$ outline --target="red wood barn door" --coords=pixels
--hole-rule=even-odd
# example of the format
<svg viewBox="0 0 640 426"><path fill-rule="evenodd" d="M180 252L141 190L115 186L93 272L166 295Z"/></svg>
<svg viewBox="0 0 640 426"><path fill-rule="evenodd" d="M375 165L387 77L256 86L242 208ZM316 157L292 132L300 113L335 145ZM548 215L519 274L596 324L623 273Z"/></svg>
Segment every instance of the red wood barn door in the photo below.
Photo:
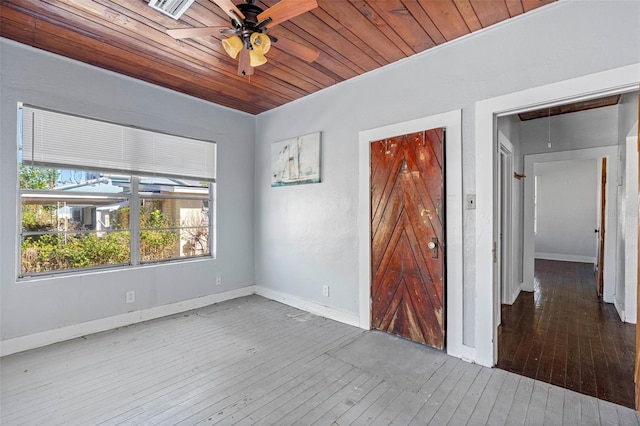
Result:
<svg viewBox="0 0 640 426"><path fill-rule="evenodd" d="M371 143L371 224L372 246L371 250L372 268L372 327L396 335L440 349L445 346L444 269L443 198L444 192L443 167L444 129L434 129L377 141Z"/></svg>

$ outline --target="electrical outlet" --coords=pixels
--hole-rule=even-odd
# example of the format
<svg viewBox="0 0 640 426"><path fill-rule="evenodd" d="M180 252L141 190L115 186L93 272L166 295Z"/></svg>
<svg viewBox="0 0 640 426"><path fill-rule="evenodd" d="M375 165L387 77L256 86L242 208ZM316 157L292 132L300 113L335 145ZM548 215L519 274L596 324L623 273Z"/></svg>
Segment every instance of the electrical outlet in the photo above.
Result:
<svg viewBox="0 0 640 426"><path fill-rule="evenodd" d="M135 302L135 291L127 291L126 294L126 303L131 303Z"/></svg>
<svg viewBox="0 0 640 426"><path fill-rule="evenodd" d="M221 286L222 284L222 280L221 276L218 276L216 279L216 286Z"/></svg>
<svg viewBox="0 0 640 426"><path fill-rule="evenodd" d="M328 297L329 297L329 286L327 285L323 285L322 288L323 296Z"/></svg>

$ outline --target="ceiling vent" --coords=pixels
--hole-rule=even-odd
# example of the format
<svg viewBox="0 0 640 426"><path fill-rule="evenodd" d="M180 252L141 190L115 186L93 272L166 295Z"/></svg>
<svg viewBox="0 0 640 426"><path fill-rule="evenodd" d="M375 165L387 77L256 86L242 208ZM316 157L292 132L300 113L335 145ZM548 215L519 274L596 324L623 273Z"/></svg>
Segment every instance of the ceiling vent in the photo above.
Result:
<svg viewBox="0 0 640 426"><path fill-rule="evenodd" d="M184 12L190 7L194 0L149 0L149 6L175 19L179 19Z"/></svg>

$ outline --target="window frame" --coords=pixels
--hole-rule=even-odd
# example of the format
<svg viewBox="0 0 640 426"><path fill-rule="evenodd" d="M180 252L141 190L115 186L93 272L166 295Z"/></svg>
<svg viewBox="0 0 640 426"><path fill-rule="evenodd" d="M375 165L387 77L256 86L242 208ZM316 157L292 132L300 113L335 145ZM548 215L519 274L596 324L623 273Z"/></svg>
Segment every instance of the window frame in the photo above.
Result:
<svg viewBox="0 0 640 426"><path fill-rule="evenodd" d="M23 136L22 131L22 108L25 107L57 112L49 109L34 107L18 102L17 139L18 153L16 175L16 194L18 211L16 225L16 274L18 282L47 277L57 277L67 275L74 275L111 270L115 271L154 265L168 264L180 262L211 260L216 258L216 179L192 177L188 178L208 183L207 196L184 193L175 195L163 194L140 194L139 189L141 180L153 177L176 179L175 175L159 173L141 175L138 171L121 171L115 173L130 177L130 193L94 193L77 191L66 193L61 190L38 190L20 188L20 165L45 169L72 170L109 174L113 174L114 170L106 169L102 170L81 165L37 164L31 164L22 157ZM35 198L49 196L76 199L82 199L82 197L120 200L127 199L130 207L129 216L129 227L127 231L115 230L79 230L74 233L115 232L129 232L129 262L109 265L100 265L38 272L24 273L22 263L23 256L22 243L27 236L38 234L59 234L61 231L41 232L23 231L23 201L26 195ZM141 257L140 236L143 229L140 222L141 201L145 199L199 200L203 202L203 211L207 216L207 253L142 261ZM192 141L214 144L213 151L213 167L216 168L217 160L217 143L213 141L190 139ZM58 113L98 122L111 123L106 121L60 112ZM169 229L176 229L181 236L182 229L186 227L179 224ZM133 129L142 129L138 126L118 125ZM143 129L157 134L172 136L166 133Z"/></svg>
<svg viewBox="0 0 640 426"><path fill-rule="evenodd" d="M135 257L136 263L132 262L133 266L155 264L173 261L208 257L215 258L212 245L213 225L212 226L213 219L210 207L213 203L213 182L208 182L208 197L184 194L186 195L174 195L153 193L148 195L139 190L140 181L148 177L138 176L132 176L132 190L135 185L136 190L135 193L137 197L135 213L137 216L136 222L138 230L132 238L132 245L135 239L135 248L137 252ZM208 253L181 257L176 257L152 260L143 260L140 252L141 234L144 229L140 225L141 202L144 200L158 200L156 199L171 200L182 200L203 201L203 210L206 201L210 208L206 209L208 218L207 225L208 230L207 247ZM180 225L175 227L165 228L161 228L165 230L178 230L181 232L183 228L190 228L185 226Z"/></svg>
<svg viewBox="0 0 640 426"><path fill-rule="evenodd" d="M204 259L215 259L214 243L215 239L215 215L214 192L215 182L208 182L207 197L187 194L181 195L155 194L157 193L143 194L139 191L140 181L149 177L143 176L130 175L131 183L131 193L100 193L72 192L66 193L62 190L37 190L20 188L18 183L17 195L19 210L17 221L18 234L17 243L18 272L17 279L23 280L47 276L57 276L65 274L74 274L113 269L119 269ZM181 200L202 201L204 206L208 202L208 208L204 209L207 213L208 223L207 253L150 260L143 260L141 254L141 234L145 229L140 225L141 203L144 199L149 200L161 199L166 200ZM25 273L22 269L22 244L25 238L32 235L48 235L94 233L100 232L112 233L117 232L129 232L129 262L109 265L97 265L67 269ZM34 199L48 197L54 198L58 196L62 199L70 199L81 200L85 198L120 200L127 200L129 204L129 226L127 230L98 230L50 231L36 232L23 230L23 199L28 198ZM181 232L183 228L190 227L179 225L165 229ZM20 164L18 162L18 174Z"/></svg>

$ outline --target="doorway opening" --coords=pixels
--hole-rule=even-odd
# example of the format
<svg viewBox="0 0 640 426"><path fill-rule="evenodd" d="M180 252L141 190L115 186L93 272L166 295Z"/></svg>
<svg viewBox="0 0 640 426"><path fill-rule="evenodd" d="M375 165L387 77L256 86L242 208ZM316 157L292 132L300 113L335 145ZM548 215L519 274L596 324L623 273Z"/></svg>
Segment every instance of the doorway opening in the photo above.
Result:
<svg viewBox="0 0 640 426"><path fill-rule="evenodd" d="M507 94L476 102L475 107L475 193L478 200L486 200L477 204L474 236L475 264L473 293L475 297L473 313L474 319L471 325L473 334L474 360L481 365L493 366L497 363L498 347L498 333L500 300L498 294L499 283L494 270L494 255L496 198L495 173L486 173L487 169L495 170L497 146L497 120L500 116L516 114L521 111L527 111L615 94L637 91L640 84L640 62L634 64L560 81ZM634 305L625 316L633 313L636 309ZM637 155L637 147L633 154ZM632 265L637 265L637 259Z"/></svg>
<svg viewBox="0 0 640 426"><path fill-rule="evenodd" d="M501 289L498 323L497 367L626 406L633 406L633 365L635 350L635 326L624 321L635 322L635 318L625 315L625 306L632 306L626 287L636 288L637 283L624 278L625 257L635 257L637 252L624 251L625 198L626 194L624 172L628 162L635 163L637 158L628 159L618 152L626 149L619 119L620 114L637 115L631 106L637 97L637 92L617 95L609 105L580 110L581 102L558 106L554 115L549 107L541 109L546 115L522 119L536 111L500 116L497 121L496 192L495 224L497 248L496 272L497 288ZM508 160L515 171L511 177L504 174ZM510 217L516 226L505 226ZM604 284L600 292L598 284L598 276ZM508 192L513 201L508 202L504 192ZM511 272L506 272L505 263L512 266ZM592 128L602 129L601 133L593 133ZM508 180L513 186L506 190ZM620 112L621 107L632 110Z"/></svg>

